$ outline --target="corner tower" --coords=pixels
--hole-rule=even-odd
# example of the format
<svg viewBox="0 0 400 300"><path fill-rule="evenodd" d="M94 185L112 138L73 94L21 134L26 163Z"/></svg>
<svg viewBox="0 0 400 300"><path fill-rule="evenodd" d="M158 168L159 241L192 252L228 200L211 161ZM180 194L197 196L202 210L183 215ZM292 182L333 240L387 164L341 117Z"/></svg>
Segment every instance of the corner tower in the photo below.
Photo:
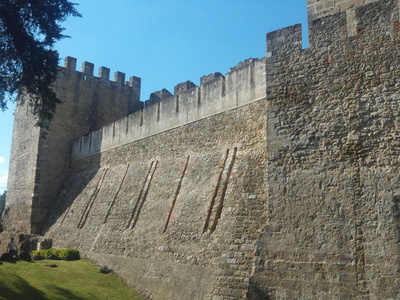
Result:
<svg viewBox="0 0 400 300"><path fill-rule="evenodd" d="M55 198L65 177L68 173L73 139L97 129L126 115L142 108L140 100L140 77L131 77L129 82L125 82L125 74L121 72L115 72L114 81L109 81L110 69L100 66L98 77L93 76L94 64L87 62L82 63L82 72L76 71L76 59L71 57L65 57L64 67L60 67L54 89L62 103L58 107L53 119L49 125L50 129L44 137L43 129L36 127L34 118L30 112L29 104L29 95L20 95L21 99L17 104L15 113L7 196L7 202L4 217L4 229L9 232L21 232L40 233L53 207Z"/></svg>

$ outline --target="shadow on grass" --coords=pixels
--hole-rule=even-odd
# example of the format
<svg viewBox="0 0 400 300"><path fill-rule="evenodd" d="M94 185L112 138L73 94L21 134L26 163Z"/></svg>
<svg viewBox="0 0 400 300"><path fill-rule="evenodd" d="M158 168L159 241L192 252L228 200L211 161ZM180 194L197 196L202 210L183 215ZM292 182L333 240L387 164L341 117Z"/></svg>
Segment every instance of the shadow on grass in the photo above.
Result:
<svg viewBox="0 0 400 300"><path fill-rule="evenodd" d="M18 300L27 299L29 294L29 299L47 299L44 294L44 293L34 287L32 287L29 283L19 276L13 275L8 278L13 282L12 286L4 282L0 282L0 299L14 299Z"/></svg>
<svg viewBox="0 0 400 300"><path fill-rule="evenodd" d="M63 300L75 300L94 299L99 299L93 296L92 296L89 298L84 298L77 296L68 290L57 286L51 285L46 287L52 291L53 296L52 299Z"/></svg>
<svg viewBox="0 0 400 300"><path fill-rule="evenodd" d="M31 285L25 280L19 276L15 275L11 275L8 279L9 282L12 282L12 284L7 284L7 282L0 282L0 300L7 300L11 299L16 300L24 300L28 299L33 300L44 300L57 299L64 300L62 299L81 300L85 299L75 295L67 290L55 286L51 286L51 288L57 295L55 299L54 296L48 297L41 291Z"/></svg>

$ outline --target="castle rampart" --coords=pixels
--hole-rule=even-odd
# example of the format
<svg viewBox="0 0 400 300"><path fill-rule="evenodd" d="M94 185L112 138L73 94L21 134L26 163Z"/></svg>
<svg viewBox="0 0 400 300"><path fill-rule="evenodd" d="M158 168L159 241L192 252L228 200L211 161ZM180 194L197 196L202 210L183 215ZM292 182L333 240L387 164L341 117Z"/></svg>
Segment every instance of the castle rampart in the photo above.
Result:
<svg viewBox="0 0 400 300"><path fill-rule="evenodd" d="M15 148L26 156L15 156L11 184L17 184L16 176L25 176L23 183L37 185L49 171L53 153L65 155L69 167L57 197L52 196L54 210L46 228L46 236L54 237L54 247L76 247L86 256L113 269L128 282L140 290L151 293L154 299L186 299L229 300L248 299L399 299L400 291L400 218L400 94L399 0L362 1L308 0L310 48L302 49L301 25L294 25L267 34L267 53L265 58L245 60L225 75L214 73L201 78L199 88L190 82L177 84L173 95L166 90L153 93L146 105L136 112L109 116L98 116L100 126L70 139L67 151L49 151L32 137L15 130ZM78 89L68 82L77 76L81 85L97 82L112 86L116 83L75 71L75 67L56 88L65 93L64 85L78 92L84 106L97 107L87 88ZM5 218L20 221L12 213L23 207L23 218L37 215L36 207L25 199L12 196L12 205ZM36 162L29 165L30 172L20 169L37 157L31 153L49 156L46 168ZM25 115L18 112L15 119L22 123Z"/></svg>
<svg viewBox="0 0 400 300"><path fill-rule="evenodd" d="M175 95L163 93L171 96L166 98L158 97L159 100L141 110L114 122L88 135L74 140L73 145L73 159L78 159L138 140L180 126L232 109L239 107L264 98L266 89L265 67L265 59L249 59L231 70L225 77L221 73L216 73L202 77L200 88L191 83L183 83L176 86ZM182 86L186 86L185 90Z"/></svg>

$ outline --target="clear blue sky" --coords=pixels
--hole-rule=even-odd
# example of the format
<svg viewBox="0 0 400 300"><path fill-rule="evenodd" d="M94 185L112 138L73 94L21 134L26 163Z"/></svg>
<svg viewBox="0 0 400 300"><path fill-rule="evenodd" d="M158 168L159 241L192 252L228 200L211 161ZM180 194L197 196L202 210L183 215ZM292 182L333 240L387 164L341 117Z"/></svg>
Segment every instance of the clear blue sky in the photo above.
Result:
<svg viewBox="0 0 400 300"><path fill-rule="evenodd" d="M78 3L78 11L82 14L82 18L69 18L63 25L66 29L64 33L72 37L58 42L55 48L60 54L60 66L66 56L72 56L78 59L77 69L80 70L83 61L88 61L95 64L95 76L99 67L104 66L111 69L111 75L116 71L126 72L126 78L137 76L142 79L141 101L146 101L152 92L165 88L172 92L176 84L189 80L198 85L201 76L216 72L226 73L241 61L250 58L261 58L265 56L266 48L265 36L268 32L299 23L306 29L306 0L139 0L70 0ZM4 113L0 113L0 194L6 187L7 173L10 153L13 122L13 112L11 108Z"/></svg>

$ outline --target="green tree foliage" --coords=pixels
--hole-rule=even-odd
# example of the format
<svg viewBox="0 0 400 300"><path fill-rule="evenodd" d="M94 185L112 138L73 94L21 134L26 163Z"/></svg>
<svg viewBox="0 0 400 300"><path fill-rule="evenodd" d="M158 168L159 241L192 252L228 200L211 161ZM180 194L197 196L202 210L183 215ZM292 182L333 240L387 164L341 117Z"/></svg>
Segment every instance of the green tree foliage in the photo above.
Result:
<svg viewBox="0 0 400 300"><path fill-rule="evenodd" d="M0 195L0 220L1 220L3 212L5 207L6 197L7 192L5 191L4 190L3 194Z"/></svg>
<svg viewBox="0 0 400 300"><path fill-rule="evenodd" d="M76 4L65 0L0 0L0 108L4 111L7 107L7 102L12 100L18 90L23 90L30 94L29 103L39 126L43 126L46 120L51 120L57 105L60 101L51 88L56 79L58 60L57 52L52 49L56 41L67 37L62 34L64 28L60 25L69 16L81 16L75 8Z"/></svg>

